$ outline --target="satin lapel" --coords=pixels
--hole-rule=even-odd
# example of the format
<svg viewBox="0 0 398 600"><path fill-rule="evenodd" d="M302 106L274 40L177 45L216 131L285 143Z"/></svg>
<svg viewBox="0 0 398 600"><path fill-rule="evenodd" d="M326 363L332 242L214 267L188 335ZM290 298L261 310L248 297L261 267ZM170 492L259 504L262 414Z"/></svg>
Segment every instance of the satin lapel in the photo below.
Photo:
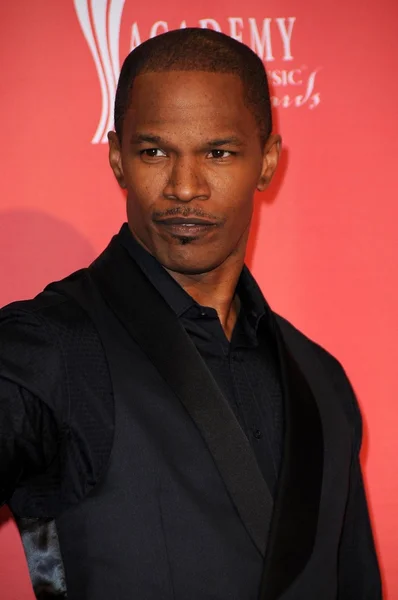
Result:
<svg viewBox="0 0 398 600"><path fill-rule="evenodd" d="M321 419L315 398L307 380L288 346L280 328L275 326L282 374L285 414L285 431L283 455L280 475L271 524L260 596L261 600L276 600L291 584L304 568L312 553L316 535L322 483L323 467L323 439Z"/></svg>
<svg viewBox="0 0 398 600"><path fill-rule="evenodd" d="M109 247L89 269L105 300L124 326L144 351L185 407L201 433L206 443L234 504L248 532L259 551L264 555L273 506L272 497L258 466L248 440L198 352L173 312L118 241L114 238Z"/></svg>

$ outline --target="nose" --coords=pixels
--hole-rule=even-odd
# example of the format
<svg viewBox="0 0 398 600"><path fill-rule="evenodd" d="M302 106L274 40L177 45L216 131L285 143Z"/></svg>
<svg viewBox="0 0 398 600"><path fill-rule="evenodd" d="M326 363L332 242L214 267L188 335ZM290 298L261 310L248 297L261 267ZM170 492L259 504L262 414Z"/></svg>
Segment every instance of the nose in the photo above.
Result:
<svg viewBox="0 0 398 600"><path fill-rule="evenodd" d="M210 195L210 191L209 186L203 173L198 160L194 157L179 157L174 160L169 176L168 180L163 192L164 197L170 199L178 200L182 202L189 202L194 199L207 199Z"/></svg>

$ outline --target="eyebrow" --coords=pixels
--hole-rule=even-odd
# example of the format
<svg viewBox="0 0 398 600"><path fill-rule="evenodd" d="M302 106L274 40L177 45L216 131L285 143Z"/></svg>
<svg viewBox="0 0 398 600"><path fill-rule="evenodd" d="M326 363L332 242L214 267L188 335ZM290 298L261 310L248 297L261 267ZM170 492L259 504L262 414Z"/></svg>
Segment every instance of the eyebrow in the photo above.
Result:
<svg viewBox="0 0 398 600"><path fill-rule="evenodd" d="M132 136L131 141L132 144L150 143L156 144L162 146L167 146L169 143L160 136L155 135L151 134L141 133L143 134L136 134ZM245 145L244 144L243 140L236 136L230 136L223 138L218 138L206 141L202 146L209 147L218 147L228 145L241 146Z"/></svg>
<svg viewBox="0 0 398 600"><path fill-rule="evenodd" d="M165 144L166 142L159 136L148 134L135 134L137 135L133 135L131 139L131 143L136 144L143 143L147 142L157 144Z"/></svg>
<svg viewBox="0 0 398 600"><path fill-rule="evenodd" d="M206 142L206 145L213 147L228 145L242 146L244 144L243 140L235 136L227 136L229 137L213 139Z"/></svg>

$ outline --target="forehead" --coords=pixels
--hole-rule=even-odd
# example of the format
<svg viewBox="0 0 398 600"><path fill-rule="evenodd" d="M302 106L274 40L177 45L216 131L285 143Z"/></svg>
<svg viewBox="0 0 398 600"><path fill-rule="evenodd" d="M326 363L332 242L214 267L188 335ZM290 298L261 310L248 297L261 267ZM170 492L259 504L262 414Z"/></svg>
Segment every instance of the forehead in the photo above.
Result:
<svg viewBox="0 0 398 600"><path fill-rule="evenodd" d="M130 129L150 127L174 127L191 129L195 126L207 129L228 129L251 135L256 128L256 122L251 112L244 103L244 90L242 82L238 76L233 74L213 73L198 71L173 71L141 74L135 79L130 99L130 105L126 115L126 126Z"/></svg>

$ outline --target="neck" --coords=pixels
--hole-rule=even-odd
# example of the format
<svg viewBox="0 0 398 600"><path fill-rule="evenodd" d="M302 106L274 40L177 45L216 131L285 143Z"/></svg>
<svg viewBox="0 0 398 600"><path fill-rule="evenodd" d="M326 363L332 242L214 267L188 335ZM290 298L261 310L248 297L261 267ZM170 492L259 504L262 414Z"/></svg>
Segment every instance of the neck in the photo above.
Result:
<svg viewBox="0 0 398 600"><path fill-rule="evenodd" d="M180 273L168 270L169 273L198 304L214 308L217 312L222 327L228 340L230 340L238 316L240 305L239 298L236 296L235 291L244 263L244 256L236 256L231 257L216 269L207 273L196 275L192 275Z"/></svg>

